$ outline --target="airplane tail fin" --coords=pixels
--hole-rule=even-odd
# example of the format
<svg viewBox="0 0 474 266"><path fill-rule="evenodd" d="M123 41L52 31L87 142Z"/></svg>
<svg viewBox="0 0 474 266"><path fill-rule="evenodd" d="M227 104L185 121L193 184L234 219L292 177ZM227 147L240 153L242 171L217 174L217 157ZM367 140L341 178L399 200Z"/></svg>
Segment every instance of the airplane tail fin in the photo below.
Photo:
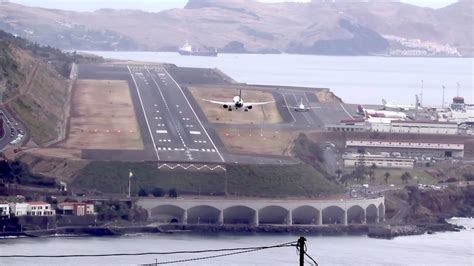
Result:
<svg viewBox="0 0 474 266"><path fill-rule="evenodd" d="M360 114L365 114L365 111L363 106L362 105L358 105L357 112Z"/></svg>
<svg viewBox="0 0 474 266"><path fill-rule="evenodd" d="M384 99L382 99L382 105L385 106L387 105L387 101Z"/></svg>
<svg viewBox="0 0 474 266"><path fill-rule="evenodd" d="M301 98L300 105L303 106L304 106L303 103L303 98Z"/></svg>
<svg viewBox="0 0 474 266"><path fill-rule="evenodd" d="M419 99L419 96L417 95L415 95L416 99L416 108L417 108L421 107L421 103Z"/></svg>
<svg viewBox="0 0 474 266"><path fill-rule="evenodd" d="M239 98L241 102L242 100L242 91L240 88L239 93Z"/></svg>

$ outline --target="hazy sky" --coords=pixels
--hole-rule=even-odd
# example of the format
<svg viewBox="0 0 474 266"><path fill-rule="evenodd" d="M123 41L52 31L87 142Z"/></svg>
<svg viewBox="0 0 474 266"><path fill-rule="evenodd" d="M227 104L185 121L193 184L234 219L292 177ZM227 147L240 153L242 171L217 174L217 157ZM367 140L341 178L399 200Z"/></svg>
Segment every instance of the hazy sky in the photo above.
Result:
<svg viewBox="0 0 474 266"><path fill-rule="evenodd" d="M91 11L103 8L126 9L139 9L154 12L172 8L181 8L186 4L187 0L109 0L105 1L91 0L10 0L13 2L31 6L38 6L42 7L62 9L84 11ZM457 1L458 0L403 0L401 1L425 7L438 8L443 7ZM310 2L310 0L261 0L261 2Z"/></svg>

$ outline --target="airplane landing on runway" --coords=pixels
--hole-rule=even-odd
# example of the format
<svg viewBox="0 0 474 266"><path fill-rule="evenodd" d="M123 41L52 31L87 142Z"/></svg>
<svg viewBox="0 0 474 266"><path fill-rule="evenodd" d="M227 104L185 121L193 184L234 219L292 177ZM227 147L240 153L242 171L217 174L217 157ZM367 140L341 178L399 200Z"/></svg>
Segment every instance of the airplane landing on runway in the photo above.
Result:
<svg viewBox="0 0 474 266"><path fill-rule="evenodd" d="M107 65L79 65L78 79L103 80L118 80L127 81L130 91L130 95L143 144L143 150L111 149L106 150L92 149L83 149L81 155L82 159L99 160L178 162L195 163L278 163L289 162L290 158L286 156L232 153L227 149L215 129L220 127L263 128L275 130L323 130L324 125L346 116L339 103L320 103L315 93L319 89L311 88L304 88L265 86L253 85L252 90L271 92L276 102L276 107L275 111L282 115L283 121L272 124L218 124L210 122L191 92L188 86L205 85L213 85L215 80L220 76L211 70L198 70L173 66L155 65ZM244 102L240 93L231 103L212 101L227 107L234 104L237 109L250 109L253 105L272 103L270 102ZM244 84L227 83L223 78L219 88L236 90L236 86L249 86ZM284 106L291 106L300 107L303 98L303 108L317 106L323 108L311 108L306 112L295 112Z"/></svg>

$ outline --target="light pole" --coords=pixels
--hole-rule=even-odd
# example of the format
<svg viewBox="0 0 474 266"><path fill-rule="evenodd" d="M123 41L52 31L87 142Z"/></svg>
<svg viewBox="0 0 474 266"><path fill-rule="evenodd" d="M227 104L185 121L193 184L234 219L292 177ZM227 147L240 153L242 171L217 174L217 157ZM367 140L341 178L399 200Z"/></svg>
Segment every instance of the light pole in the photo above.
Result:
<svg viewBox="0 0 474 266"><path fill-rule="evenodd" d="M421 80L421 92L420 99L421 97L420 102L420 106L423 106L423 98L424 84L424 80Z"/></svg>
<svg viewBox="0 0 474 266"><path fill-rule="evenodd" d="M130 169L129 171L128 186L128 198L132 197L131 196L131 180L133 176L133 173Z"/></svg>
<svg viewBox="0 0 474 266"><path fill-rule="evenodd" d="M444 85L442 87L442 107L444 110L445 95L445 89L446 89Z"/></svg>

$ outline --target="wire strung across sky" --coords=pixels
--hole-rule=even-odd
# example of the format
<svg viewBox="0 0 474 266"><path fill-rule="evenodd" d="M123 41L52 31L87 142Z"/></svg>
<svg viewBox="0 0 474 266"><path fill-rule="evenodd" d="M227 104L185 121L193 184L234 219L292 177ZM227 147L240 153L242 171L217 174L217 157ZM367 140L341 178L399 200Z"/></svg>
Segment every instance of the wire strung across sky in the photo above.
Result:
<svg viewBox="0 0 474 266"><path fill-rule="evenodd" d="M70 258L93 257L108 257L131 256L160 255L166 255L189 254L198 254L216 252L232 252L230 253L208 256L209 258L227 256L256 251L274 248L287 247L295 245L296 241L270 246L249 247L237 248L213 249L201 250L181 251L159 252L152 252L130 253L120 253L98 254L74 254L52 255L18 255L20 254L12 255L0 255L0 258ZM167 264L179 262L177 261L175 262L165 262L160 264L168 263ZM208 257L196 258L199 259L204 259Z"/></svg>
<svg viewBox="0 0 474 266"><path fill-rule="evenodd" d="M144 264L141 266L162 265L167 264L171 264L187 262L203 260L208 259L212 259L216 258L229 256L247 253L254 252L266 249L275 248L286 247L295 246L296 241L279 245L264 247L247 250L228 253L216 255L186 259L175 260L171 261L158 262L150 264Z"/></svg>

